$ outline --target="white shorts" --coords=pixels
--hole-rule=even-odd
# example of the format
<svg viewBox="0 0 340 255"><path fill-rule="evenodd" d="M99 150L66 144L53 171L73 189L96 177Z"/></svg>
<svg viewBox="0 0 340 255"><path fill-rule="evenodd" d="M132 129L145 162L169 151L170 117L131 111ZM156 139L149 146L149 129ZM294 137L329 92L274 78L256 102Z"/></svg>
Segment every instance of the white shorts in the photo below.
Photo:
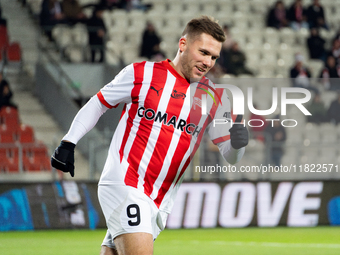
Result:
<svg viewBox="0 0 340 255"><path fill-rule="evenodd" d="M122 234L130 233L143 232L153 234L154 241L159 234L164 229L168 214L159 210L152 200L145 194L135 188L128 186L108 186L100 185L98 188L98 196L101 207L106 220L106 222L108 229L107 233L102 244L111 248L115 248L113 240L116 237Z"/></svg>

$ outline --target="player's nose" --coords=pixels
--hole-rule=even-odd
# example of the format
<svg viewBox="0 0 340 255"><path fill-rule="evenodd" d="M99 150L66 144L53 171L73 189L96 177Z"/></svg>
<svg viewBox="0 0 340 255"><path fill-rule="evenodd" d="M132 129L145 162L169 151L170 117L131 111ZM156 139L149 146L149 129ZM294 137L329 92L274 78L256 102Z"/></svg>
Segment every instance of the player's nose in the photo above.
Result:
<svg viewBox="0 0 340 255"><path fill-rule="evenodd" d="M204 58L203 62L204 66L208 67L206 68L211 68L213 64L213 62L211 58L209 57L205 57L207 58Z"/></svg>

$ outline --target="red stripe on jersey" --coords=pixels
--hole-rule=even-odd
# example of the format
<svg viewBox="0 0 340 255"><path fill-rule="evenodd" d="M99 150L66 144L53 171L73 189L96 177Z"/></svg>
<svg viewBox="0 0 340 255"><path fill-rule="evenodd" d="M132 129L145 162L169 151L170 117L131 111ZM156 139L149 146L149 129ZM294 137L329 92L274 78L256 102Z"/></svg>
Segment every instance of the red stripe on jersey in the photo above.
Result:
<svg viewBox="0 0 340 255"><path fill-rule="evenodd" d="M126 127L121 146L119 151L120 155L120 161L121 163L124 153L124 149L128 138L132 127L133 125L133 120L135 117L137 112L139 95L142 84L144 71L144 67L146 62L145 61L140 63L135 63L133 64L134 70L134 75L135 79L134 82L134 86L131 92L132 102L131 107L128 112L127 124ZM137 187L138 175L134 170L129 167L127 170L127 172L124 180L125 184L130 186ZM133 156L131 152L129 156Z"/></svg>
<svg viewBox="0 0 340 255"><path fill-rule="evenodd" d="M161 129L149 164L145 174L144 183L145 192L149 197L153 190L153 186L156 180L159 175L162 168L163 163L168 151L173 135L175 128L173 125L165 126L163 125L162 129ZM182 109L185 100L182 98L179 99L171 96L167 106L166 113L172 113L168 115L168 120L174 116L178 119ZM185 94L190 85L187 81L184 85L180 80L177 79L172 90L177 92ZM174 157L177 161L181 162L182 158ZM177 155L184 155L185 150L183 154L174 154Z"/></svg>
<svg viewBox="0 0 340 255"><path fill-rule="evenodd" d="M111 109L115 107L117 107L117 105L115 106L113 106L108 103L107 102L104 98L100 90L97 94L97 96L101 103L108 108Z"/></svg>
<svg viewBox="0 0 340 255"><path fill-rule="evenodd" d="M187 138L188 134L183 132L180 137L179 142L174 153L168 172L158 192L156 199L154 200L155 204L159 207L165 195L168 191L172 184L175 180L177 172L181 170L179 168L183 157L189 148L190 144L191 137ZM194 105L193 103L191 108L190 113L187 119L187 123L192 123L196 125L198 124L202 116L201 111L198 107L194 111ZM183 167L179 176L184 172L191 160L191 154ZM202 93L204 93L202 90L196 89L195 93L193 97L197 97L200 98ZM202 129L197 138L200 137L199 142L200 142L204 129ZM176 155L183 155L179 160L175 156ZM178 181L180 177L176 180Z"/></svg>
<svg viewBox="0 0 340 255"><path fill-rule="evenodd" d="M213 105L209 113L209 118L206 118L202 128L203 131L199 133L199 135L190 156L184 165L178 178L176 181L175 185L177 185L178 182L181 178L198 148L202 139L204 132L203 132L205 130L207 126L213 119L216 113L218 106L217 106L213 104ZM222 96L223 90L221 89L214 95L217 96ZM193 121L200 121L196 119L198 115L196 113L195 116L195 120ZM216 94L219 93L220 95Z"/></svg>
<svg viewBox="0 0 340 255"><path fill-rule="evenodd" d="M226 135L228 136L221 137L213 140L212 141L215 145L221 142L223 142L229 140L230 140L230 135Z"/></svg>
<svg viewBox="0 0 340 255"><path fill-rule="evenodd" d="M165 178L159 190L156 198L154 202L159 209L159 207L165 195L168 191L172 184L175 179L177 173L179 169L181 162L181 160L179 160L174 156L172 159L169 169ZM188 134L186 134L182 133L178 144L174 153L174 155L185 155L186 151L189 149L190 143L190 139L184 139L182 138Z"/></svg>
<svg viewBox="0 0 340 255"><path fill-rule="evenodd" d="M129 186L137 187L138 181L138 169L146 147L148 143L149 136L152 131L153 121L147 120L146 118L142 118L139 123L139 127L134 141L133 142L128 160L129 166L128 170L126 174L127 176L133 172L134 184ZM155 63L153 67L152 80L151 78L150 87L159 84L165 84L167 77L167 70L159 63ZM159 96L155 96L155 90L149 89L145 97L144 101L144 105L145 109L152 109L156 111L161 97L161 93ZM158 160L157 163L159 165L161 164ZM138 106L138 103L135 104Z"/></svg>

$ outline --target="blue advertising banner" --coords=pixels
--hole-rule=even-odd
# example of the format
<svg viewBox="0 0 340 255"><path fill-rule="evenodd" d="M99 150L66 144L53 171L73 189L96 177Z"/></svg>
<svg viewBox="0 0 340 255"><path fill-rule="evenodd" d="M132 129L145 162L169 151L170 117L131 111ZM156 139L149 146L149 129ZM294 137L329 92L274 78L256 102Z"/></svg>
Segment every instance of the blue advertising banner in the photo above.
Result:
<svg viewBox="0 0 340 255"><path fill-rule="evenodd" d="M264 227L286 226L291 227L310 227L320 225L340 225L340 186L338 182L332 181L319 181L297 182L283 181L281 182L199 182L183 183L178 192L172 212L169 216L167 223L167 228L209 228L220 227L229 228L255 226ZM101 211L97 196L97 183L66 181L51 183L12 183L0 185L0 231L47 229L87 229L106 228L105 220Z"/></svg>

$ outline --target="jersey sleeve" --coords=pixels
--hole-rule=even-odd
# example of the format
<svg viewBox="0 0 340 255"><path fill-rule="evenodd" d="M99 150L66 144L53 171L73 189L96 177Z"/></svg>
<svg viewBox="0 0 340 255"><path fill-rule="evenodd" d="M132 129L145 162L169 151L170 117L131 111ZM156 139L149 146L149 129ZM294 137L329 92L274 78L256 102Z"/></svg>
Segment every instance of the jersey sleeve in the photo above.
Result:
<svg viewBox="0 0 340 255"><path fill-rule="evenodd" d="M232 148L230 140L230 135L229 130L231 127L232 121L231 113L230 102L225 90L224 90L221 98L222 104L220 104L211 123L208 126L208 133L213 143L217 145L221 154L228 163L234 164L240 161L244 154L246 148L236 149Z"/></svg>
<svg viewBox="0 0 340 255"><path fill-rule="evenodd" d="M216 111L215 115L213 119L208 126L208 133L210 138L215 145L228 140L230 139L229 129L231 128L231 112L230 103L229 99L225 90L224 90L221 97L222 104L219 105Z"/></svg>
<svg viewBox="0 0 340 255"><path fill-rule="evenodd" d="M131 103L131 92L133 88L134 84L134 68L132 63L120 71L111 82L104 86L97 94L97 96L101 103L110 109L117 107L121 103Z"/></svg>
<svg viewBox="0 0 340 255"><path fill-rule="evenodd" d="M63 137L62 141L63 140L69 141L75 144L88 132L95 126L101 116L105 113L108 108L101 104L96 96L93 96L79 111L75 117L67 134Z"/></svg>

